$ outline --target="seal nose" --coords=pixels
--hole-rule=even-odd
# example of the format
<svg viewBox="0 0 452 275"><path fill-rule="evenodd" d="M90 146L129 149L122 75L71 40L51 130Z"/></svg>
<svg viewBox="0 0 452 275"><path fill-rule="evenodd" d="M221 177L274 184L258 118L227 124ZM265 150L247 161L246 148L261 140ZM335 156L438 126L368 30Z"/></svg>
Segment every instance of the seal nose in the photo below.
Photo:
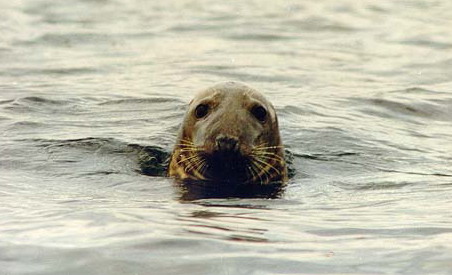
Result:
<svg viewBox="0 0 452 275"><path fill-rule="evenodd" d="M216 149L220 151L237 151L238 149L238 139L233 137L229 137L221 135L216 138Z"/></svg>

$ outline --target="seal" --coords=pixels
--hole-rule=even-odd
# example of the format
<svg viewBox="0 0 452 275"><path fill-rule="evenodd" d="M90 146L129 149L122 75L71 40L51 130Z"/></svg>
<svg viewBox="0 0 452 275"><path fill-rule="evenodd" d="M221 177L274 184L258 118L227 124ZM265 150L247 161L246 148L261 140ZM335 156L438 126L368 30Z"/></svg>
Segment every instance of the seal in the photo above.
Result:
<svg viewBox="0 0 452 275"><path fill-rule="evenodd" d="M277 116L273 105L258 91L244 84L237 82L226 82L217 84L198 93L190 103L182 124L177 140L170 158L168 170L168 175L178 180L223 182L227 184L253 184L266 185L270 183L278 183L282 186L287 182L287 169L284 154L284 150L280 135Z"/></svg>

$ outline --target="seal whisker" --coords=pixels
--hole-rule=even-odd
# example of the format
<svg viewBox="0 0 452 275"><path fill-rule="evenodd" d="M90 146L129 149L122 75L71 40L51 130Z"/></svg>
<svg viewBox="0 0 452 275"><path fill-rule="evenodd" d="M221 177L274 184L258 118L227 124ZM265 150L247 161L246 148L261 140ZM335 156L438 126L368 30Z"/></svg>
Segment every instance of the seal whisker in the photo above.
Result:
<svg viewBox="0 0 452 275"><path fill-rule="evenodd" d="M189 161L187 162L191 162L188 160L195 158L199 157L197 156L199 155L193 155L189 157L183 156L185 158L183 158L176 163L179 164Z"/></svg>
<svg viewBox="0 0 452 275"><path fill-rule="evenodd" d="M262 158L255 158L255 160L266 166L271 168L272 169L278 174L279 174L280 176L281 172L268 162L265 162L267 161L260 159Z"/></svg>
<svg viewBox="0 0 452 275"><path fill-rule="evenodd" d="M283 148L284 146L277 145L275 146L255 146L253 149L261 150L266 149L270 149Z"/></svg>
<svg viewBox="0 0 452 275"><path fill-rule="evenodd" d="M263 180L261 174L263 173L259 173L257 166L256 166L254 161L252 162L251 163L251 168L256 174L259 179L259 183L262 184L263 184Z"/></svg>
<svg viewBox="0 0 452 275"><path fill-rule="evenodd" d="M271 173L267 170L265 166L260 163L255 163L264 173L264 174L268 180L269 179L271 178Z"/></svg>
<svg viewBox="0 0 452 275"><path fill-rule="evenodd" d="M270 179L271 178L271 174L267 171L263 165L257 162L256 163L257 159L258 158L253 157L253 164L254 166L262 171L260 174L263 175L261 174L265 175L266 179Z"/></svg>
<svg viewBox="0 0 452 275"><path fill-rule="evenodd" d="M187 143L191 144L194 144L192 140L184 138L182 138L178 141Z"/></svg>
<svg viewBox="0 0 452 275"><path fill-rule="evenodd" d="M191 152L195 153L199 151L203 151L202 149L198 148L183 148L179 150L181 151L179 152Z"/></svg>
<svg viewBox="0 0 452 275"><path fill-rule="evenodd" d="M256 180L258 176L252 168L251 165L247 165L247 169L248 169L250 173L247 174L252 177L248 180L250 181L254 181Z"/></svg>
<svg viewBox="0 0 452 275"><path fill-rule="evenodd" d="M253 147L256 148L262 147L269 144L268 143L268 142L265 142L261 143Z"/></svg>
<svg viewBox="0 0 452 275"><path fill-rule="evenodd" d="M253 147L253 151L255 149L259 149L263 147L267 147L268 143L262 143Z"/></svg>
<svg viewBox="0 0 452 275"><path fill-rule="evenodd" d="M188 161L183 163L185 164L184 168L184 171L187 173L190 171L193 165L191 162Z"/></svg>
<svg viewBox="0 0 452 275"><path fill-rule="evenodd" d="M207 161L203 158L202 157L202 161L199 168L199 173L203 175L204 175L204 174L206 170L209 166L207 163Z"/></svg>
<svg viewBox="0 0 452 275"><path fill-rule="evenodd" d="M174 145L181 148L204 148L202 147L189 144L185 144L182 143Z"/></svg>
<svg viewBox="0 0 452 275"><path fill-rule="evenodd" d="M187 170L187 172L192 170L195 169L194 171L198 172L199 174L199 168L198 170L199 164L202 160L198 157L200 156L195 156L197 157L193 159L195 160L190 160L189 163L192 164L191 168Z"/></svg>
<svg viewBox="0 0 452 275"><path fill-rule="evenodd" d="M194 145L188 144L178 143L180 144L175 144L175 146L184 147L193 148L197 148L199 147Z"/></svg>
<svg viewBox="0 0 452 275"><path fill-rule="evenodd" d="M197 166L196 167L198 161L196 160L199 158L196 158L195 161L189 161L186 163L187 165L185 170L187 173L191 171L193 171L194 174L198 174L201 178L202 177L204 176L198 171Z"/></svg>
<svg viewBox="0 0 452 275"><path fill-rule="evenodd" d="M232 82L228 82L213 86L198 93L188 107L175 144L168 166L168 175L182 181L187 180L204 180L234 182L238 184L257 184L264 185L270 182L280 182L285 185L287 178L287 168L280 136L276 112L272 104L258 91L243 84ZM240 115L245 113L250 115ZM227 184L225 188L230 188Z"/></svg>
<svg viewBox="0 0 452 275"><path fill-rule="evenodd" d="M257 154L253 153L252 155L255 157L265 161L270 160L277 162L282 162L283 160L284 159L278 158L278 156L269 155Z"/></svg>
<svg viewBox="0 0 452 275"><path fill-rule="evenodd" d="M285 162L285 159L282 157L274 153L263 151L261 152L255 152L253 153L254 155L268 159L271 159L283 162Z"/></svg>

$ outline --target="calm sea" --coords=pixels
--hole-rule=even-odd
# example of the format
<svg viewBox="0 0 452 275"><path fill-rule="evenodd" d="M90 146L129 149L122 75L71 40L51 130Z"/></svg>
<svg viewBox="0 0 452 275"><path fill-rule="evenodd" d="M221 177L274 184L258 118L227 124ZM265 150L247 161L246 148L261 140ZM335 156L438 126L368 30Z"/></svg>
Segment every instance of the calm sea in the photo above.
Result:
<svg viewBox="0 0 452 275"><path fill-rule="evenodd" d="M0 0L0 275L31 274L35 275L168 274L452 274L452 2L447 0L378 1L366 0L275 1L127 0L20 0L14 1ZM291 155L295 173L281 199L211 199L184 202L172 180L163 176L162 160L171 151L185 108L195 92L217 82L229 80L241 81L262 91L277 109L283 141ZM155 165L145 171L142 163Z"/></svg>

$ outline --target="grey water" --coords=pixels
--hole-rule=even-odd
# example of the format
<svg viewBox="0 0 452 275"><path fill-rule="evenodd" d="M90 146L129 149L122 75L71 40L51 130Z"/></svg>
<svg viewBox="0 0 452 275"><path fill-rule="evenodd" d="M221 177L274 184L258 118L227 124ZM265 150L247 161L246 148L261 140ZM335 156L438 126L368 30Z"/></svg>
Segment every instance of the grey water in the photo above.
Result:
<svg viewBox="0 0 452 275"><path fill-rule="evenodd" d="M452 274L452 2L447 0L361 1L344 0L296 1L224 1L178 0L156 1L122 0L12 1L0 0L0 274L412 274ZM262 91L276 107L283 141L291 155L294 174L280 198L181 200L180 192L171 179L165 177L163 158L171 151L186 107L195 92L221 81L241 81Z"/></svg>

